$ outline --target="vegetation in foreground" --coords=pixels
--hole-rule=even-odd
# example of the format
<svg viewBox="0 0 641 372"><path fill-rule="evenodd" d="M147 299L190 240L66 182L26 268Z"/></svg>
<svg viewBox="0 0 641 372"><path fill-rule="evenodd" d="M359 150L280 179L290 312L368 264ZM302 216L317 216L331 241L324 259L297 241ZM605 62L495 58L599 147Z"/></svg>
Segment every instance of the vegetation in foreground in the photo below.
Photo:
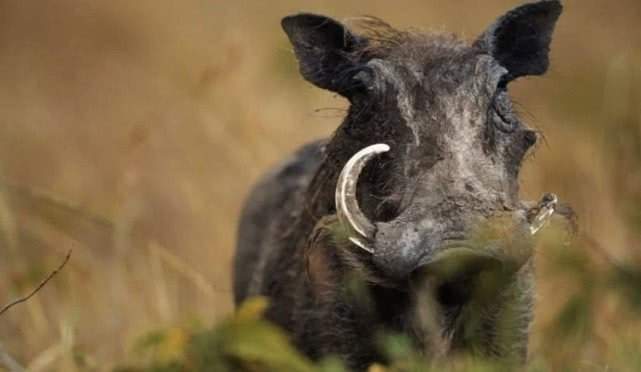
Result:
<svg viewBox="0 0 641 372"><path fill-rule="evenodd" d="M369 372L455 371L470 372L523 370L528 371L641 371L641 358L638 341L633 337L626 337L625 328L639 325L638 315L641 311L641 266L621 265L614 262L588 240L569 236L566 228L559 229L557 225L545 234L539 248L549 250L555 263L547 274L564 279L564 284L575 286L574 292L546 327L543 337L554 341L542 349L534 352L526 366L520 367L496 361L465 355L455 355L446 359L426 360L418 350L414 349L409 339L399 335L380 335L380 346L388 360L385 364L371 365ZM263 298L253 298L244 303L233 316L206 330L199 326L173 328L151 332L140 338L135 347L133 366L116 368L115 372L158 372L243 371L346 372L339 359L329 358L314 363L298 353L288 342L285 333L260 317L268 302ZM607 327L616 327L619 336L616 343L609 344L604 339L600 345L591 340L598 339L602 326L595 321L600 311L610 311L615 316ZM607 310L598 305L604 298L611 304ZM585 358L586 352L591 353L591 359ZM585 255L586 249L595 255ZM580 251L577 243L582 243Z"/></svg>

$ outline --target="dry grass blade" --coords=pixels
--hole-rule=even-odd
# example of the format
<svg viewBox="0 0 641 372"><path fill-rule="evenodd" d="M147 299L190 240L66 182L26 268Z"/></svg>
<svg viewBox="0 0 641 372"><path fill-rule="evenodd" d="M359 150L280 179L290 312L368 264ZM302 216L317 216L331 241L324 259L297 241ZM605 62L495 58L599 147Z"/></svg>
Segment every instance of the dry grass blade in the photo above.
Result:
<svg viewBox="0 0 641 372"><path fill-rule="evenodd" d="M217 293L226 293L229 291L218 289L211 285L203 275L195 270L188 264L182 260L176 255L158 243L152 242L149 246L150 251L157 254L158 258L176 272L183 276L191 282L208 297L215 298Z"/></svg>
<svg viewBox="0 0 641 372"><path fill-rule="evenodd" d="M53 271L35 288L27 295L19 298L7 304L0 309L0 316L16 305L25 302L35 295L39 291L56 275L62 270L69 260L73 251L69 250L65 258L61 264Z"/></svg>

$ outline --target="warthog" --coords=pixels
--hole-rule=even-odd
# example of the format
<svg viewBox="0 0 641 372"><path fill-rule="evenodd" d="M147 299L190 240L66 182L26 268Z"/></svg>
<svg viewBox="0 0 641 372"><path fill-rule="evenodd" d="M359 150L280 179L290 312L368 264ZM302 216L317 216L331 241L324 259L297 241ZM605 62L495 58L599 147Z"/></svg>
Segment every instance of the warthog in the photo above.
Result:
<svg viewBox="0 0 641 372"><path fill-rule="evenodd" d="M404 333L429 355L440 356L459 349L490 357L523 361L526 357L533 302L532 236L555 209L556 197L548 193L539 204L520 202L518 178L521 162L537 140L537 132L527 127L516 115L508 92L509 83L520 77L546 73L551 37L563 5L558 0L544 0L519 6L502 16L471 44L449 35L396 30L379 19L368 17L357 19L349 27L333 19L316 14L297 14L283 18L282 26L293 46L303 78L315 85L349 99L350 106L345 119L329 139L307 144L261 180L250 195L241 217L234 271L234 294L237 305L249 296L265 295L271 301L266 317L289 331L294 343L312 359L331 354L341 356L350 367L360 369L383 358L378 348L380 332Z"/></svg>

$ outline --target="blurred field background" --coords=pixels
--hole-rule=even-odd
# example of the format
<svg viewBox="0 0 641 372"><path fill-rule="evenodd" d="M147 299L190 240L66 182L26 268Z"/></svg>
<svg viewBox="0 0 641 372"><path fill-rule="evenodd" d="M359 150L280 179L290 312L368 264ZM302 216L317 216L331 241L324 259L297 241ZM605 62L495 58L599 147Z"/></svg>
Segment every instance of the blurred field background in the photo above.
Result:
<svg viewBox="0 0 641 372"><path fill-rule="evenodd" d="M237 218L245 194L262 172L305 141L328 135L339 124L346 105L342 99L308 85L299 77L294 57L279 24L282 16L306 9L342 18L367 14L381 17L395 26L455 32L471 40L517 1L423 0L234 1L204 0L164 1L0 0L0 305L29 291L73 249L72 261L36 297L0 316L0 347L32 371L108 370L137 356L137 344L155 330L165 330L170 344L184 344L184 327L209 327L231 314L230 269ZM542 192L553 191L573 206L579 217L580 231L573 244L542 244L538 251L538 300L530 350L545 370L637 370L641 346L641 263L641 1L567 0L552 46L552 68L545 77L523 79L510 87L526 122L542 131L546 138L525 164L521 182L524 199L538 199ZM636 355L636 362L621 362L620 355Z"/></svg>

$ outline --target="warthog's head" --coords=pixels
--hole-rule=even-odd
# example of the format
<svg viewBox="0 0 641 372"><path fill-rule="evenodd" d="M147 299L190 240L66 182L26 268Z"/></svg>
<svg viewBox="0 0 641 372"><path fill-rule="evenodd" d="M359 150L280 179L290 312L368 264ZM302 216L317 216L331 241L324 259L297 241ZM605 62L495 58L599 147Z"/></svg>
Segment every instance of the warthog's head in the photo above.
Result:
<svg viewBox="0 0 641 372"><path fill-rule="evenodd" d="M300 14L284 18L282 24L294 47L303 77L316 85L344 96L351 104L348 116L327 147L327 156L336 158L342 168L336 191L336 210L340 221L348 229L350 242L371 253L371 263L389 278L406 278L420 268L443 266L434 264L456 256L465 262L513 264L516 269L531 255L529 238L554 205L554 196L548 196L540 213L533 213L518 197L518 175L524 157L537 140L537 132L527 127L515 114L508 91L509 84L519 77L544 74L548 67L548 53L553 30L562 8L558 0L545 0L519 7L505 14L473 43L465 43L452 36L398 31L376 19L366 18L354 23L364 31L357 34L333 19L313 14Z"/></svg>

